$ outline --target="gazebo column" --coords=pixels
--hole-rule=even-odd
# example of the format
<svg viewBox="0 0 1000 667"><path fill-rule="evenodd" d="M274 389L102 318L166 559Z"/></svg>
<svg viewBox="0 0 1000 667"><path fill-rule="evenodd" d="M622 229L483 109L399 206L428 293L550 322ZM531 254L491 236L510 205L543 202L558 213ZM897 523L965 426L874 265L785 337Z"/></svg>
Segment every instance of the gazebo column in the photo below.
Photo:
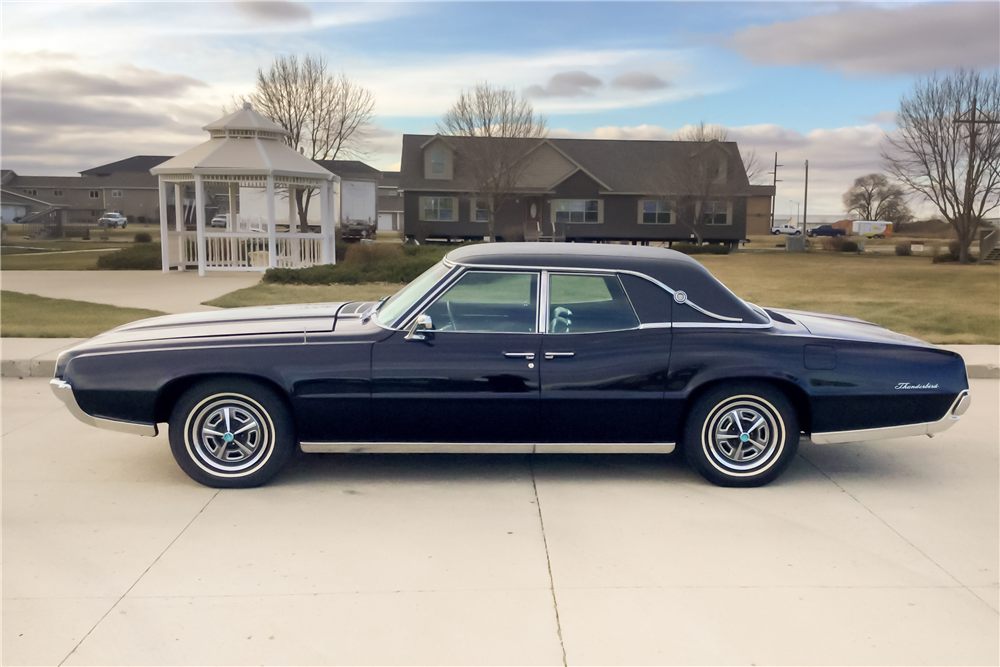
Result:
<svg viewBox="0 0 1000 667"><path fill-rule="evenodd" d="M289 232L296 235L299 231L297 222L297 210L295 198L296 193L296 189L294 185L289 183L287 188L288 192L289 206ZM301 252L300 243L298 239L288 239L290 259L292 266L296 268L300 266Z"/></svg>
<svg viewBox="0 0 1000 667"><path fill-rule="evenodd" d="M195 184L196 226L197 251L198 267L199 276L204 276L206 271L206 256L207 250L206 246L205 229L204 188L203 182L201 174L194 174Z"/></svg>
<svg viewBox="0 0 1000 667"><path fill-rule="evenodd" d="M163 273L169 273L170 268L169 263L169 240L167 199L166 182L161 174L158 178L159 215L161 248L161 264Z"/></svg>
<svg viewBox="0 0 1000 667"><path fill-rule="evenodd" d="M331 253L330 246L332 236L331 232L330 209L331 211L330 201L331 185L329 180L322 180L320 188L320 197L321 231L321 260L323 264L330 264Z"/></svg>
<svg viewBox="0 0 1000 667"><path fill-rule="evenodd" d="M266 182L266 195L268 222L268 257L269 267L276 268L277 252L277 242L275 224L275 190L274 175L268 174Z"/></svg>
<svg viewBox="0 0 1000 667"><path fill-rule="evenodd" d="M229 206L229 222L227 225L226 232L231 232L237 229L236 220L238 209L237 205L238 201L239 184L231 181L228 184Z"/></svg>
<svg viewBox="0 0 1000 667"><path fill-rule="evenodd" d="M186 231L184 211L184 185L180 183L174 183L175 197L175 228L178 233L179 255L179 260L178 271L186 271Z"/></svg>

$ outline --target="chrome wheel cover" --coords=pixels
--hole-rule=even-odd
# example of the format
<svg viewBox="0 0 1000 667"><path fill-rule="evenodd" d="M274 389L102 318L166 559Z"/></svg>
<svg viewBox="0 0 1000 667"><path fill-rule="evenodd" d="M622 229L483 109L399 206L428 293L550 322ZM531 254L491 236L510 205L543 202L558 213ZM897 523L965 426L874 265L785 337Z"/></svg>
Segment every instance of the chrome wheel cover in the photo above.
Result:
<svg viewBox="0 0 1000 667"><path fill-rule="evenodd" d="M214 476L237 477L248 475L261 467L270 457L273 450L274 427L269 416L262 406L251 398L238 394L217 394L204 399L189 413L184 430L185 444L191 458L201 468Z"/></svg>
<svg viewBox="0 0 1000 667"><path fill-rule="evenodd" d="M773 466L778 460L785 444L785 428L779 412L774 406L757 396L745 395L728 398L715 406L709 413L702 431L702 446L710 464L721 472L731 476L749 476L759 474Z"/></svg>

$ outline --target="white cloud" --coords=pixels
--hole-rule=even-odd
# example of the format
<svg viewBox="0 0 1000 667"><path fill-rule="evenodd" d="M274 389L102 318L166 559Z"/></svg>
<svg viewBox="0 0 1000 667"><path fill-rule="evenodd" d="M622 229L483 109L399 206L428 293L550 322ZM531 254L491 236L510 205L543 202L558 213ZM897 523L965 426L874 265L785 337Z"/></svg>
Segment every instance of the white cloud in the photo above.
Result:
<svg viewBox="0 0 1000 667"><path fill-rule="evenodd" d="M800 66L818 64L827 69L855 73L906 73L917 74L960 67L991 68L1000 66L1000 5L996 2L959 2L939 4L920 4L889 7L864 5L845 11L842 6L836 12L764 26L753 26L736 31L728 45L755 63Z"/></svg>

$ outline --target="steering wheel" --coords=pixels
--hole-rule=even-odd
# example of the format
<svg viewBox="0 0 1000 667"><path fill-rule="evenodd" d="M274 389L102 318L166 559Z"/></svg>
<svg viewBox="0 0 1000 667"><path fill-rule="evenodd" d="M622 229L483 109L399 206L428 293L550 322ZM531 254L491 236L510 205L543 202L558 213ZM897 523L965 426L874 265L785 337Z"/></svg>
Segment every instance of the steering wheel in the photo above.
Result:
<svg viewBox="0 0 1000 667"><path fill-rule="evenodd" d="M571 324L572 311L564 307L556 307L553 312L553 316L550 322L549 331L552 333L569 333ZM560 326L562 330L560 332Z"/></svg>

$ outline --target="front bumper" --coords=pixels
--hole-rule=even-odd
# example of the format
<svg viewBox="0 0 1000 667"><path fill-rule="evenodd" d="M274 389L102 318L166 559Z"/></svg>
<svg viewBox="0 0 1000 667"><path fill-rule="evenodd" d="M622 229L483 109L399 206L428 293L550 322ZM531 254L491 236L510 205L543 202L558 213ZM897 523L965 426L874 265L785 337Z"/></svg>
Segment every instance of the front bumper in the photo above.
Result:
<svg viewBox="0 0 1000 667"><path fill-rule="evenodd" d="M77 401L71 384L60 379L56 378L49 382L53 392L67 407L72 415L82 422L95 427L137 435L148 436L156 436L158 432L157 425L114 420L92 416L83 411Z"/></svg>
<svg viewBox="0 0 1000 667"><path fill-rule="evenodd" d="M849 442L857 442L920 435L926 435L931 437L951 427L967 410L971 402L969 390L964 390L958 395L950 408L942 418L933 422L859 430L816 433L812 433L810 438L813 443L820 444L829 444Z"/></svg>

